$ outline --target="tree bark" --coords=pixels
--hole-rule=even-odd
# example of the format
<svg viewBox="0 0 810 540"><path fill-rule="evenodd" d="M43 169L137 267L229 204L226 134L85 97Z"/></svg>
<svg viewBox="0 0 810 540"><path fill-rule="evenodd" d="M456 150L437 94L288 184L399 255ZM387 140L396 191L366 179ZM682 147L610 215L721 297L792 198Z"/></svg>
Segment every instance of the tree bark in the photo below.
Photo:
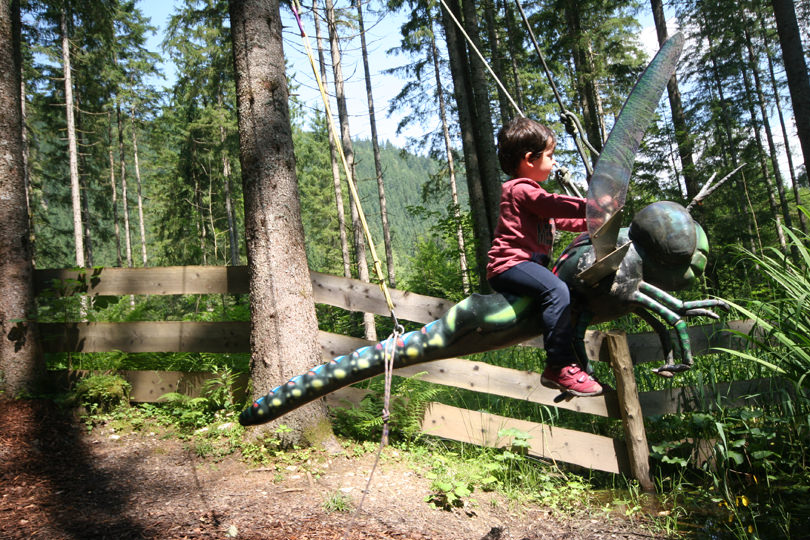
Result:
<svg viewBox="0 0 810 540"><path fill-rule="evenodd" d="M773 92L773 100L775 104L778 115L781 131L783 137L785 154L788 166L795 205L801 206L801 199L798 181L794 165L790 142L784 114L782 109L780 92L775 73L772 51L769 41L768 32L761 12L758 12L759 20L766 51L768 66L770 84ZM804 212L798 212L798 216L800 228L803 232L807 233L807 225Z"/></svg>
<svg viewBox="0 0 810 540"><path fill-rule="evenodd" d="M22 132L20 28L20 6L18 0L0 2L0 108L3 112L0 116L0 224L0 276L0 369L0 399L12 399L24 392L35 391L46 373L39 345L39 336L36 319L33 279L32 252L29 234L29 223L26 207L25 180Z"/></svg>
<svg viewBox="0 0 810 540"><path fill-rule="evenodd" d="M264 395L268 390L322 362L313 292L307 265L288 106L288 93L278 0L229 0L234 55L241 165L244 190L247 252L250 282L251 326L251 374L255 396ZM314 439L322 428L330 435L323 402L318 401L288 413L282 420L292 431L280 435L287 445ZM267 431L278 425L277 421L265 425Z"/></svg>
<svg viewBox="0 0 810 540"><path fill-rule="evenodd" d="M587 39L583 34L581 23L580 9L578 0L574 0L569 2L565 2L564 13L568 34L572 49L572 57L574 62L576 83L583 110L584 127L590 143L598 152L602 151L603 144L601 122L598 107L597 95L591 61L588 55L588 47L581 43L581 39ZM596 155L592 160L596 161Z"/></svg>
<svg viewBox="0 0 810 540"><path fill-rule="evenodd" d="M488 75L486 68L478 55L473 52L468 52L471 87L471 92L474 114L473 132L475 137L475 147L478 158L478 163L487 213L488 224L491 231L495 230L498 220L501 190L500 168L496 153L495 140L489 96ZM463 20L462 24L475 46L479 51L483 50L479 36L480 30L474 2L470 0L462 1Z"/></svg>
<svg viewBox="0 0 810 540"><path fill-rule="evenodd" d="M782 222L776 200L774 184L769 173L765 156L765 150L761 140L760 127L756 114L754 100L755 91L751 84L747 70L742 70L744 84L746 89L746 95L749 96L747 102L756 144L759 163L762 176L766 184L766 190L768 197L769 205L774 217L777 236L781 251L785 254L788 253L785 236L781 226Z"/></svg>
<svg viewBox="0 0 810 540"><path fill-rule="evenodd" d="M810 77L805 59L794 6L792 0L772 0L775 18L784 62L797 130L804 158L805 169L810 175Z"/></svg>
<svg viewBox="0 0 810 540"><path fill-rule="evenodd" d="M486 291L489 287L485 277L492 231L489 224L486 202L479 167L473 126L475 117L472 105L472 92L469 80L468 65L465 47L453 21L446 10L442 10L442 24L447 44L449 62L453 83L453 90L457 108L470 204L476 240L476 266L479 278L479 290ZM459 16L458 10L453 10L457 20ZM457 7L457 3L452 2L448 5Z"/></svg>
<svg viewBox="0 0 810 540"><path fill-rule="evenodd" d="M108 136L109 142L108 151L108 155L110 171L111 196L114 225L114 231L116 246L117 266L122 267L121 239L118 209L118 200L117 187L115 177L115 166L113 146L112 135L112 122L109 114L108 117Z"/></svg>
<svg viewBox="0 0 810 540"><path fill-rule="evenodd" d="M225 200L225 206L228 226L229 248L229 264L237 267L240 263L238 237L235 212L234 211L230 184L231 180L231 161L225 146L226 140L226 131L224 126L220 124L220 133L223 185ZM223 97L221 91L217 96L219 108L223 110Z"/></svg>
<svg viewBox="0 0 810 540"><path fill-rule="evenodd" d="M380 206L380 210L388 277L390 287L396 288L396 278L391 237L383 179L383 174L377 129L376 118L373 100L371 77L369 66L362 9L362 0L355 0L357 8L359 31L361 42L361 50L365 79L373 153Z"/></svg>
<svg viewBox="0 0 810 540"><path fill-rule="evenodd" d="M123 122L120 105L120 101L117 101L116 105L119 152L120 176L122 191L122 208L124 235L125 254L127 267L133 267L131 235L128 201L128 189L126 175L126 162L124 140L124 128L122 122Z"/></svg>
<svg viewBox="0 0 810 540"><path fill-rule="evenodd" d="M73 215L74 239L76 266L81 268L86 267L83 230L82 223L81 200L78 165L78 154L75 123L71 67L68 29L66 8L63 7L60 16L60 24L64 80L65 102L68 145L69 169Z"/></svg>
<svg viewBox="0 0 810 540"><path fill-rule="evenodd" d="M139 226L142 260L142 264L145 268L148 262L146 241L145 234L145 225L143 209L142 186L139 164L139 159L137 141L137 134L134 111L133 110L132 135L134 169L136 180L136 187L137 203L139 222Z"/></svg>
<svg viewBox="0 0 810 540"><path fill-rule="evenodd" d="M353 145L350 132L349 119L343 83L344 82L334 10L332 0L326 0L325 5L333 68L334 80L341 135L341 143L348 166L347 174L352 177L346 180L356 183L357 177L353 149ZM359 212L359 201L352 200L350 206L359 279L364 282L369 282L369 275L366 254L366 247ZM377 340L374 317L373 313L364 313L363 317L366 339L373 341Z"/></svg>
<svg viewBox="0 0 810 540"><path fill-rule="evenodd" d="M338 225L344 273L344 277L348 278L352 277L351 268L351 259L346 230L345 210L343 200L340 176L340 171L335 143L327 126L327 138L329 142L331 170L333 179L334 190L337 213ZM316 39L319 58L319 64L322 82L326 89L327 83L327 71L320 30L320 23L317 0L313 0L313 15L315 22Z"/></svg>
<svg viewBox="0 0 810 540"><path fill-rule="evenodd" d="M696 196L699 190L698 179L693 157L693 146L688 127L686 121L676 74L674 72L667 85L668 95L680 161L686 189L686 197L689 201ZM662 0L651 0L651 6L659 44L662 45L668 39L668 34Z"/></svg>
<svg viewBox="0 0 810 540"><path fill-rule="evenodd" d="M779 166L775 144L766 107L765 99L759 72L758 59L754 52L750 34L746 25L743 25L747 51L749 55L750 68L754 81L754 86L756 93L756 101L759 107L766 135L766 139L767 143L777 191L785 225L790 229L792 226L792 220L785 194L783 178Z"/></svg>
<svg viewBox="0 0 810 540"><path fill-rule="evenodd" d="M441 78L439 59L432 22L431 23L430 41L431 49L430 53L432 58L435 76L437 97L448 168L454 218L456 222L456 234L463 291L466 296L471 293L470 287L469 272L458 198L455 169L453 154L447 119L447 115L444 100L444 93Z"/></svg>

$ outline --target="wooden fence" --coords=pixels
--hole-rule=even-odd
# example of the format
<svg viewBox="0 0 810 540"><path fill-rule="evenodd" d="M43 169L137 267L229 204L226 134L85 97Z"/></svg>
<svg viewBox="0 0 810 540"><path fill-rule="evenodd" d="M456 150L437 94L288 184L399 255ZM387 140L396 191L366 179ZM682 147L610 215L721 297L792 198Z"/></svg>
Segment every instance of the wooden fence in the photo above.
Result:
<svg viewBox="0 0 810 540"><path fill-rule="evenodd" d="M497 435L503 428L516 428L530 435L530 455L615 473L624 473L638 479L643 489L652 489L649 471L649 452L642 418L679 412L688 406L692 411L706 405L694 402L708 395L730 405L770 393L770 380L743 381L706 388L680 388L638 393L633 374L634 364L662 360L661 344L654 333L627 335L621 332L587 332L585 345L592 360L610 362L617 381L617 389L602 396L553 403L559 392L541 386L539 374L454 358L415 365L397 370L395 374L407 377L421 372L424 381L553 406L581 413L622 419L625 436L623 440L433 403L428 409L423 420L423 431L435 436L493 447L509 445L512 439ZM249 352L249 322L144 321L111 323L93 322L42 323L40 327L44 352L201 352L224 353ZM200 294L240 294L248 292L247 267L194 266L151 268L98 268L83 270L37 270L35 275L37 294L106 296ZM387 305L378 286L360 281L311 272L315 301L349 310L388 315ZM167 392L178 391L195 395L209 374L193 373L138 371L121 373L133 383L132 401L153 402ZM441 299L395 290L390 291L398 318L424 324L440 317L453 304ZM738 348L741 344L730 330L747 332L751 325L745 321L690 327L693 355L711 354L713 347ZM321 332L319 338L326 360L370 343L363 339ZM349 387L327 397L332 405L356 400L356 393ZM540 338L523 344L536 347L543 345Z"/></svg>

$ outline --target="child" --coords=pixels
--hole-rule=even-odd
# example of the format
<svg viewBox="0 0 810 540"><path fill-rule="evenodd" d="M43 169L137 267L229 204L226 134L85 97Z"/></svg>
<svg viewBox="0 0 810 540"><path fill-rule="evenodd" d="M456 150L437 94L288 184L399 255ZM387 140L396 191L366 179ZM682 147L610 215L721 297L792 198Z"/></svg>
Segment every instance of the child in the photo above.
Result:
<svg viewBox="0 0 810 540"><path fill-rule="evenodd" d="M491 249L488 254L487 278L494 291L536 298L542 310L544 344L547 354L547 364L540 380L544 386L561 389L577 396L595 396L603 393L602 386L582 369L574 352L571 322L569 291L567 285L547 268L555 229L578 231L586 231L586 199L549 193L540 186L548 177L556 162L553 157L556 142L553 132L547 127L526 117L518 117L503 127L498 134L498 155L502 170L512 178L502 185L499 219Z"/></svg>

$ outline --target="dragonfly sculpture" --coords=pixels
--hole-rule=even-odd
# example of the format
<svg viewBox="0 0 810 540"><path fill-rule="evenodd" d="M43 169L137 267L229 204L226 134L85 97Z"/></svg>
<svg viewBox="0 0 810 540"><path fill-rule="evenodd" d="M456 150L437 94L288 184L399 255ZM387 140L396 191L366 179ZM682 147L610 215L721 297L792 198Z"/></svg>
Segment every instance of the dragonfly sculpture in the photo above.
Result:
<svg viewBox="0 0 810 540"><path fill-rule="evenodd" d="M650 323L660 336L664 349L665 363L655 371L660 375L669 377L692 366L692 356L684 318L698 315L718 317L710 308L728 309L723 301L711 299L684 303L667 292L690 286L704 271L709 244L704 231L680 204L665 201L652 204L638 213L627 228L620 228L623 207L636 153L665 87L675 68L683 46L683 35L677 34L665 43L637 82L615 123L589 183L587 213L588 230L568 246L556 262L553 271L567 283L572 292L572 309L576 323L576 347L581 359L586 359L584 339L586 326L634 313ZM345 386L384 373L386 358L393 358L393 367L398 368L424 362L498 349L534 338L542 333L541 312L533 299L505 294L473 294L448 310L441 318L417 330L335 358L304 373L269 391L241 413L240 424L253 425L271 421L294 409ZM667 325L674 328L679 347L677 360Z"/></svg>

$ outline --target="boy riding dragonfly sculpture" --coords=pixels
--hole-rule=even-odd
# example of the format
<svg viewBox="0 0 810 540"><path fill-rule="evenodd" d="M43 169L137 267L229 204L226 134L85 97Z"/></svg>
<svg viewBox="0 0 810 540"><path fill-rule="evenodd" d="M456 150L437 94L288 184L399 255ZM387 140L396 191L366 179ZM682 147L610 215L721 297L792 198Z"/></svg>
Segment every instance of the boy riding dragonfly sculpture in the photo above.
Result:
<svg viewBox="0 0 810 540"><path fill-rule="evenodd" d="M568 228L587 230L566 248L549 272L541 263L531 272L543 272L543 280L553 284L560 279L570 291L570 308L556 309L552 322L547 318L547 295L516 287L493 284L498 293L488 295L474 294L449 309L442 317L417 330L335 358L269 391L241 413L240 424L251 425L269 422L294 409L345 386L384 372L387 358L393 357L393 368L502 348L545 334L546 339L554 323L563 329L563 340L552 341L564 352L549 360L543 383L563 390L560 398L576 395L599 395L603 388L591 375L583 342L586 326L634 313L652 325L662 340L666 363L653 371L667 378L692 366L692 355L684 318L701 315L717 318L710 308L728 309L720 299L683 302L666 292L690 287L705 269L708 243L705 233L680 204L665 201L651 204L636 215L628 228L621 229L622 209L637 149L680 55L684 39L679 33L668 40L641 76L618 117L595 168L586 199L562 198L563 214L555 217L573 220ZM534 158L535 164L549 167L553 158L546 148L537 148L518 156L518 163ZM665 325L675 328L678 358ZM527 174L516 169L509 174Z"/></svg>

